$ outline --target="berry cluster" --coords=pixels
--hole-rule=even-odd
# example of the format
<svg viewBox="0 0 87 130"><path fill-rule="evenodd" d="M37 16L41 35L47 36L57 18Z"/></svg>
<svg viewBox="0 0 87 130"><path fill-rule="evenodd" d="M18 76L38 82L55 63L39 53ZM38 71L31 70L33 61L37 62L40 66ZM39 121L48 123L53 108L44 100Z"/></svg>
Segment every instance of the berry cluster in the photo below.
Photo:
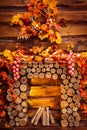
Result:
<svg viewBox="0 0 87 130"><path fill-rule="evenodd" d="M76 53L72 53L68 54L67 60L66 58L68 64L69 74L73 76L74 75L75 65L74 60L75 62L76 57Z"/></svg>
<svg viewBox="0 0 87 130"><path fill-rule="evenodd" d="M20 77L20 64L21 60L20 62L20 57L16 56L18 57L15 57L13 64L13 76L15 81L17 81Z"/></svg>

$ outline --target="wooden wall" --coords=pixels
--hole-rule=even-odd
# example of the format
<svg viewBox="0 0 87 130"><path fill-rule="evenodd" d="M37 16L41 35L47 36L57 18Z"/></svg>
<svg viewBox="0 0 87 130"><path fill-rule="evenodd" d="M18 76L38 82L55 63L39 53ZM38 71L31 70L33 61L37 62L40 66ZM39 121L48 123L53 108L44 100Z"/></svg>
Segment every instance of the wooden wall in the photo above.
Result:
<svg viewBox="0 0 87 130"><path fill-rule="evenodd" d="M57 19L58 19L59 22L61 19L66 23L66 27L63 27L61 30L61 34L63 38L63 45L59 46L63 49L65 49L66 45L66 43L71 42L69 41L74 41L75 43L74 51L79 51L79 52L83 51L87 51L87 0L59 0L58 4L59 14ZM0 51L2 51L6 48L9 49L14 50L15 48L16 43L19 43L18 45L21 46L20 43L19 42L21 41L17 41L17 37L19 29L19 27L12 27L10 24L11 19L13 15L20 12L21 13L25 11L27 11L27 6L26 6L29 1L30 0L0 0ZM31 39L30 42L36 42L36 40ZM28 40L26 44L28 44L29 41Z"/></svg>

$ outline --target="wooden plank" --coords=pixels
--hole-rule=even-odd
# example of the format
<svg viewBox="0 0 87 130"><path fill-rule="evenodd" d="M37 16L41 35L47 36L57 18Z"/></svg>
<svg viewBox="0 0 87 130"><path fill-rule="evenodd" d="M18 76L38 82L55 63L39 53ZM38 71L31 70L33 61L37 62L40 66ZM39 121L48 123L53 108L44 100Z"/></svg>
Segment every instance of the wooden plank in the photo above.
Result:
<svg viewBox="0 0 87 130"><path fill-rule="evenodd" d="M55 80L54 80L51 78L43 78L42 80L39 78L33 78L30 80L30 84L33 86L36 85L50 85L48 86L52 85L56 85L54 86L59 85L60 85L60 80L59 79ZM40 81L42 82L39 82ZM45 87L46 86L44 86L44 87Z"/></svg>
<svg viewBox="0 0 87 130"><path fill-rule="evenodd" d="M44 85L42 86L31 86L30 89L31 87L29 94L30 97L35 97L33 98L38 97L46 97L44 96L48 97L51 96L49 97L54 96L60 96L61 95L60 92L60 87L58 86L48 86Z"/></svg>
<svg viewBox="0 0 87 130"><path fill-rule="evenodd" d="M58 15L57 21L59 18L59 20L64 19L67 23L67 21L71 21L75 22L80 21L87 21L87 11L83 11L79 10L78 11L74 11L70 10L72 11L68 10L70 11L59 10Z"/></svg>
<svg viewBox="0 0 87 130"><path fill-rule="evenodd" d="M81 35L86 35L87 33L87 29L86 31L87 25L77 24L68 24L67 27L62 28L60 32L62 36L68 36L72 35L70 36Z"/></svg>
<svg viewBox="0 0 87 130"><path fill-rule="evenodd" d="M29 0L25 2L21 0L7 0L9 1L5 0L7 1L0 0L0 6L25 6L29 1Z"/></svg>
<svg viewBox="0 0 87 130"><path fill-rule="evenodd" d="M78 37L75 41L75 39L71 39L71 41L67 36L67 43L73 42L74 44L74 46L73 51L78 52L80 52L87 51L87 39L83 40L80 40ZM58 48L65 50L66 50L67 44L65 44L66 40L65 43L63 40L64 43L60 45L60 47Z"/></svg>
<svg viewBox="0 0 87 130"><path fill-rule="evenodd" d="M13 51L17 49L16 46L17 44L20 48L21 47L21 43L11 42L10 43L8 39L7 41L5 40L4 42L0 42L0 52L5 51L3 50L8 49L12 51Z"/></svg>
<svg viewBox="0 0 87 130"><path fill-rule="evenodd" d="M86 27L87 29L87 24L84 25L80 24L68 24L67 27L61 28L61 31L60 32L62 36L70 36L83 35L87 35L87 31ZM13 27L9 25L8 26L6 25L0 25L0 38L11 37L17 37L19 33L19 29L20 31L19 27Z"/></svg>
<svg viewBox="0 0 87 130"><path fill-rule="evenodd" d="M5 49L9 49L13 51L16 49L15 46L16 43L11 42L13 43L4 42L0 42L0 52L4 51Z"/></svg>
<svg viewBox="0 0 87 130"><path fill-rule="evenodd" d="M0 0L0 6L24 6L29 3L29 0L9 0L8 1L4 0L6 1ZM66 0L67 1L63 0L59 0L58 3L59 5L63 5L72 6L73 5L74 6L78 5L81 6L79 5L83 6L87 6L87 0L72 0L74 1Z"/></svg>
<svg viewBox="0 0 87 130"><path fill-rule="evenodd" d="M7 22L11 22L12 16L18 13L24 13L22 12L0 12L0 23Z"/></svg>
<svg viewBox="0 0 87 130"><path fill-rule="evenodd" d="M52 109L60 109L60 97L50 97L48 98L32 98L28 100L28 101L30 108L39 108L41 106L48 106Z"/></svg>
<svg viewBox="0 0 87 130"><path fill-rule="evenodd" d="M82 122L81 120L80 127L76 127L70 128L71 127L65 128L63 128L61 127L59 121L58 124L53 126L54 125L50 126L46 126L44 127L40 125L36 126L29 124L28 126L24 127L15 127L15 130L29 130L27 129L32 130L33 128L33 130L37 129L35 130L50 130L48 129L53 130L59 130L57 129L62 130L87 130L87 122L82 121L84 122ZM1 130L5 130L8 128L5 128L1 127Z"/></svg>
<svg viewBox="0 0 87 130"><path fill-rule="evenodd" d="M68 21L78 22L79 21L87 21L87 11L79 11L81 10L77 11L67 11L59 10L57 20L57 22L61 20L62 19L63 19L67 22ZM25 13L23 12L0 12L0 23L1 23L5 22L3 23L10 22L11 22L12 16L18 13Z"/></svg>
<svg viewBox="0 0 87 130"><path fill-rule="evenodd" d="M68 37L63 37L63 44L60 45L59 48L65 50L66 50L67 44L68 43L73 42L75 47L74 48L73 50L76 51L82 52L83 51L87 51L87 36L76 36L74 37L70 36L72 37L68 36L70 37L66 36ZM20 48L22 46L26 45L26 47L32 47L33 44L36 43L34 39L26 41L25 41L22 43L16 40L15 41L12 37L13 40L5 39L7 40L3 39L0 39L0 51L4 51L6 49L11 49L9 50L14 51L16 49L16 45ZM44 46L45 47L49 46L50 43L46 41L47 42L40 41L37 39L39 44L38 45L40 44ZM34 82L30 84L35 85L36 84L37 85L41 85L41 83L40 83L36 80L37 81L33 80ZM55 85L57 85L60 83L56 82L58 83L51 82ZM46 81L49 82L45 84L47 84L50 82ZM55 81L54 79L53 81ZM43 83L44 85L44 82Z"/></svg>

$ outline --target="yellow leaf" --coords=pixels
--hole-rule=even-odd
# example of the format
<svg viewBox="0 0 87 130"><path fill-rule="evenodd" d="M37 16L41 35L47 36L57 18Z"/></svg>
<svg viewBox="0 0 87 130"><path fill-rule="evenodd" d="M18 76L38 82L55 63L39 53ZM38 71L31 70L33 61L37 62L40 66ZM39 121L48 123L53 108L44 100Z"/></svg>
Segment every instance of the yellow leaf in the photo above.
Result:
<svg viewBox="0 0 87 130"><path fill-rule="evenodd" d="M48 30L48 35L50 35L54 34L54 31L51 29Z"/></svg>
<svg viewBox="0 0 87 130"><path fill-rule="evenodd" d="M42 31L46 31L47 29L47 25L46 24L42 24L40 27L40 28Z"/></svg>
<svg viewBox="0 0 87 130"><path fill-rule="evenodd" d="M48 15L49 17L54 16L57 14L58 14L58 8L56 7L58 2L56 1L58 0L43 0L44 5L47 6L47 7L49 11L48 10Z"/></svg>
<svg viewBox="0 0 87 130"><path fill-rule="evenodd" d="M48 10L49 10L48 15L49 17L54 16L57 14L58 14L58 10L56 6L58 2L56 1L58 0L43 0L44 5L47 6Z"/></svg>
<svg viewBox="0 0 87 130"><path fill-rule="evenodd" d="M13 24L18 24L20 20L20 19L22 16L22 14L17 14L13 16L11 22Z"/></svg>
<svg viewBox="0 0 87 130"><path fill-rule="evenodd" d="M44 5L52 6L56 6L58 2L56 1L58 0L43 0Z"/></svg>
<svg viewBox="0 0 87 130"><path fill-rule="evenodd" d="M81 55L82 57L86 57L87 59L87 52L82 52Z"/></svg>
<svg viewBox="0 0 87 130"><path fill-rule="evenodd" d="M49 1L50 0L43 0L44 5L48 5Z"/></svg>
<svg viewBox="0 0 87 130"><path fill-rule="evenodd" d="M4 56L7 57L10 55L11 51L9 50L5 50L3 53Z"/></svg>
<svg viewBox="0 0 87 130"><path fill-rule="evenodd" d="M42 40L46 38L48 38L48 34L44 33L46 34L40 33L39 32L38 37Z"/></svg>
<svg viewBox="0 0 87 130"><path fill-rule="evenodd" d="M9 60L13 60L13 58L12 54L10 50L5 50L3 53L4 56Z"/></svg>
<svg viewBox="0 0 87 130"><path fill-rule="evenodd" d="M57 44L61 44L62 42L62 38L59 32L56 32L56 38L57 36L56 42Z"/></svg>
<svg viewBox="0 0 87 130"><path fill-rule="evenodd" d="M51 40L51 43L56 41L56 38L54 33L53 35L50 35L49 38L50 42Z"/></svg>

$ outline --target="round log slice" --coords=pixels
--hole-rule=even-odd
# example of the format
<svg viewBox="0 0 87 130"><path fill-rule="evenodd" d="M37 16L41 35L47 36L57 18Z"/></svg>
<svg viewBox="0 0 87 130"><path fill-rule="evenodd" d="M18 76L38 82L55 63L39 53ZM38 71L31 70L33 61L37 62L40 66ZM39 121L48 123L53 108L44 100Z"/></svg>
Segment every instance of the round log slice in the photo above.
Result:
<svg viewBox="0 0 87 130"><path fill-rule="evenodd" d="M62 74L62 69L60 68L58 68L57 71L58 74Z"/></svg>
<svg viewBox="0 0 87 130"><path fill-rule="evenodd" d="M70 96L74 96L75 92L75 90L71 88L70 87L67 91L67 95Z"/></svg>
<svg viewBox="0 0 87 130"><path fill-rule="evenodd" d="M25 116L24 112L19 112L18 115L21 119L22 118Z"/></svg>
<svg viewBox="0 0 87 130"><path fill-rule="evenodd" d="M13 91L13 95L14 94L18 96L19 96L20 92L21 91L17 88L16 87Z"/></svg>
<svg viewBox="0 0 87 130"><path fill-rule="evenodd" d="M20 105L16 105L16 110L19 112L23 110L21 109L23 109L21 105L19 104Z"/></svg>
<svg viewBox="0 0 87 130"><path fill-rule="evenodd" d="M22 76L26 74L26 70L25 69L21 69L20 73Z"/></svg>
<svg viewBox="0 0 87 130"><path fill-rule="evenodd" d="M45 77L44 73L40 73L39 76L39 78L43 79Z"/></svg>
<svg viewBox="0 0 87 130"><path fill-rule="evenodd" d="M23 84L27 83L28 80L26 76L23 76L21 79L21 83Z"/></svg>
<svg viewBox="0 0 87 130"><path fill-rule="evenodd" d="M27 119L26 118L22 118L21 120L20 118L20 125L22 126L26 126L27 124Z"/></svg>
<svg viewBox="0 0 87 130"><path fill-rule="evenodd" d="M51 76L52 76L50 72L46 72L45 76L47 77L45 78L51 78Z"/></svg>
<svg viewBox="0 0 87 130"><path fill-rule="evenodd" d="M20 104L22 101L23 100L19 97L18 96L15 100L16 105L17 104Z"/></svg>
<svg viewBox="0 0 87 130"><path fill-rule="evenodd" d="M66 101L61 101L60 105L61 103L61 108L65 108L68 107L68 102Z"/></svg>
<svg viewBox="0 0 87 130"><path fill-rule="evenodd" d="M62 127L67 127L68 125L68 121L66 120L61 120L61 123Z"/></svg>
<svg viewBox="0 0 87 130"><path fill-rule="evenodd" d="M52 79L55 80L57 80L58 76L59 75L55 73L55 74L52 75Z"/></svg>
<svg viewBox="0 0 87 130"><path fill-rule="evenodd" d="M65 113L64 112L61 116L61 118L67 120L69 116L69 114Z"/></svg>
<svg viewBox="0 0 87 130"><path fill-rule="evenodd" d="M27 107L27 101L22 101L22 104L21 104L23 107Z"/></svg>
<svg viewBox="0 0 87 130"><path fill-rule="evenodd" d="M6 97L6 98L10 103L12 100L12 95L10 94L9 93Z"/></svg>
<svg viewBox="0 0 87 130"><path fill-rule="evenodd" d="M34 74L32 73L28 73L27 77L30 79L33 78Z"/></svg>
<svg viewBox="0 0 87 130"><path fill-rule="evenodd" d="M38 73L34 73L33 76L34 78L38 78L39 76L39 74Z"/></svg>
<svg viewBox="0 0 87 130"><path fill-rule="evenodd" d="M24 100L25 99L27 98L27 94L25 92L21 92L20 94L20 98Z"/></svg>
<svg viewBox="0 0 87 130"><path fill-rule="evenodd" d="M20 81L17 81L12 85L16 88L18 88L20 85Z"/></svg>
<svg viewBox="0 0 87 130"><path fill-rule="evenodd" d="M27 85L23 84L21 86L20 84L20 89L23 93L24 92L27 90Z"/></svg>
<svg viewBox="0 0 87 130"><path fill-rule="evenodd" d="M12 114L13 116L17 116L18 112L16 110L12 110Z"/></svg>

